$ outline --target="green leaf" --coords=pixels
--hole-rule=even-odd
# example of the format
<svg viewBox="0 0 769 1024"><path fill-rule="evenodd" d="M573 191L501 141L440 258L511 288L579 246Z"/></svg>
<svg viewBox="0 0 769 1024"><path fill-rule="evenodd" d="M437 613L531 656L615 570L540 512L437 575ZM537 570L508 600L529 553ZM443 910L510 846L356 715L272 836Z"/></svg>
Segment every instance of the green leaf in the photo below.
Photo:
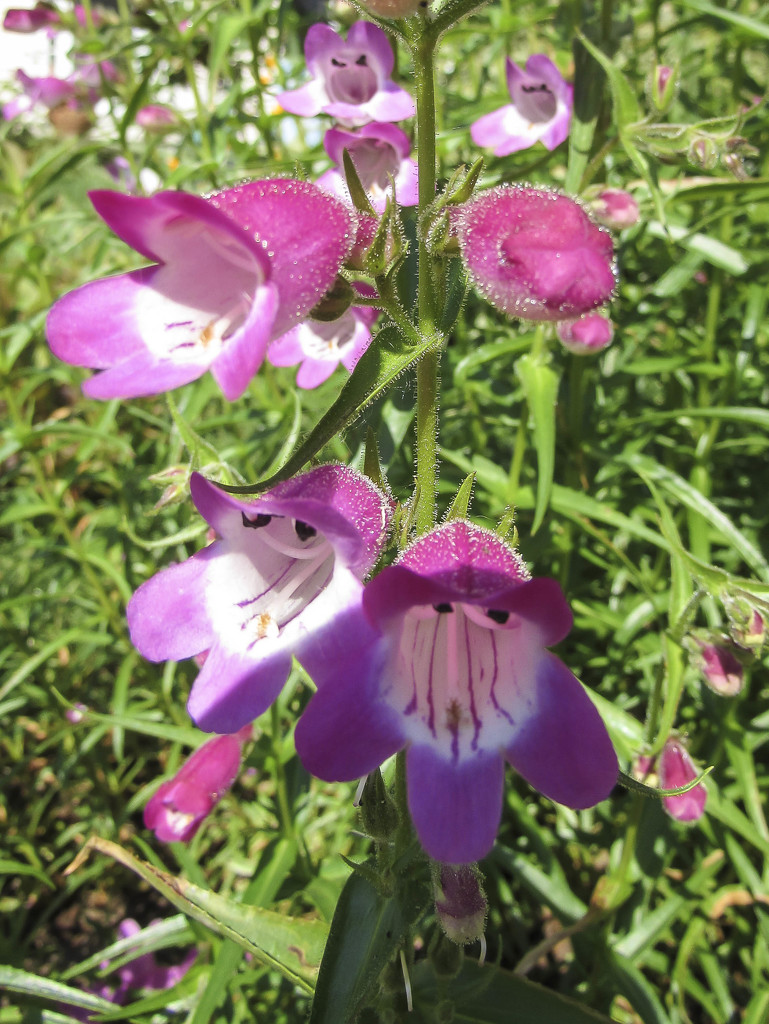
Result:
<svg viewBox="0 0 769 1024"><path fill-rule="evenodd" d="M567 193L574 194L580 191L582 180L590 158L603 91L600 76L595 75L589 53L579 40L575 38L573 42L573 50L575 67L573 113L569 137L568 165L564 188Z"/></svg>
<svg viewBox="0 0 769 1024"><path fill-rule="evenodd" d="M727 22L739 28L743 29L746 34L765 39L769 39L769 27L765 23L740 13L735 12L724 6L719 6L711 3L706 0L681 0L683 5L704 14Z"/></svg>
<svg viewBox="0 0 769 1024"><path fill-rule="evenodd" d="M368 404L385 391L396 378L427 352L440 344L439 339L427 339L417 345L409 344L394 325L388 324L376 335L343 388L338 398L305 440L277 472L253 486L232 486L225 489L234 493L257 493L297 473L334 437L348 426Z"/></svg>
<svg viewBox="0 0 769 1024"><path fill-rule="evenodd" d="M260 962L277 970L292 983L312 993L326 938L327 926L319 920L293 918L275 912L233 901L156 868L114 843L92 836L68 870L73 872L92 850L105 854L137 874L163 895L178 909L220 935L232 939L249 952Z"/></svg>
<svg viewBox="0 0 769 1024"><path fill-rule="evenodd" d="M643 116L637 99L635 90L609 57L594 45L583 33L578 30L577 36L593 58L597 61L606 74L611 91L616 124L620 130L626 126L639 122Z"/></svg>
<svg viewBox="0 0 769 1024"><path fill-rule="evenodd" d="M692 252L701 256L710 263L734 275L742 275L751 265L740 252L717 239L698 232L692 232L687 228L676 225L663 225L656 221L648 221L647 226L648 233L652 236L663 240L669 238Z"/></svg>
<svg viewBox="0 0 769 1024"><path fill-rule="evenodd" d="M605 956L604 967L615 982L618 992L626 997L640 1019L646 1024L671 1024L670 1020L651 985L636 966L628 959L610 950Z"/></svg>
<svg viewBox="0 0 769 1024"><path fill-rule="evenodd" d="M446 521L465 518L467 515L470 502L475 481L475 472L468 475L460 486L446 514Z"/></svg>
<svg viewBox="0 0 769 1024"><path fill-rule="evenodd" d="M447 983L440 984L429 961L423 961L416 966L412 976L415 1016L418 1020L432 1020L435 1007L441 1000L453 1004L453 1014L450 1018L453 1024L610 1024L609 1018L558 993L492 965L479 965L466 959L459 975Z"/></svg>
<svg viewBox="0 0 769 1024"><path fill-rule="evenodd" d="M310 1024L345 1024L354 1020L357 1013L365 1003L382 970L393 957L404 940L410 927L421 915L429 899L428 888L417 882L402 882L399 892L391 898L383 897L359 872L353 872L342 891L332 923L317 982Z"/></svg>
<svg viewBox="0 0 769 1024"><path fill-rule="evenodd" d="M516 372L521 381L533 421L533 431L538 467L534 519L531 532L535 533L541 524L548 506L552 489L555 457L555 440L556 434L555 413L559 379L557 374L547 365L538 361L530 355L524 355L516 362Z"/></svg>
<svg viewBox="0 0 769 1024"><path fill-rule="evenodd" d="M115 1004L98 996L10 966L0 966L0 989L48 1000L102 1013L114 1010Z"/></svg>
<svg viewBox="0 0 769 1024"><path fill-rule="evenodd" d="M358 211L374 216L376 215L369 198L364 188L348 150L345 148L343 151L343 166L347 185L353 204Z"/></svg>

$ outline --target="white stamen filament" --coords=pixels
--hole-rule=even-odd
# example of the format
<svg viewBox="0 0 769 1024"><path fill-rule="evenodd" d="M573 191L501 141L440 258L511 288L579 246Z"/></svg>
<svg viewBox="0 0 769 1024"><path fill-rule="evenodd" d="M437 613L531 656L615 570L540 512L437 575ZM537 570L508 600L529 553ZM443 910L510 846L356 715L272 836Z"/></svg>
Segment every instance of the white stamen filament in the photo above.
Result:
<svg viewBox="0 0 769 1024"><path fill-rule="evenodd" d="M404 981L407 1005L407 1012L413 1012L413 1001L412 990L408 968L404 950L401 948L399 952L401 965Z"/></svg>
<svg viewBox="0 0 769 1024"><path fill-rule="evenodd" d="M275 605L281 606L294 595L297 590L319 569L325 560L323 557L319 557L311 561L307 561L300 571L293 575L289 573L289 577L283 586L271 590L269 594L270 602ZM314 553L320 556L324 556L331 545L325 542L314 549Z"/></svg>
<svg viewBox="0 0 769 1024"><path fill-rule="evenodd" d="M478 964L482 967L485 962L487 951L487 945L486 941L485 934L482 934L479 939L480 947L480 952Z"/></svg>
<svg viewBox="0 0 769 1024"><path fill-rule="evenodd" d="M363 776L359 781L356 790L353 801L353 807L359 807L360 805L363 793L367 780L367 776Z"/></svg>
<svg viewBox="0 0 769 1024"><path fill-rule="evenodd" d="M258 538L274 550L293 559L299 560L314 559L321 554L326 554L330 547L329 542L324 538L320 544L305 546L288 544L271 535L268 530L264 530Z"/></svg>

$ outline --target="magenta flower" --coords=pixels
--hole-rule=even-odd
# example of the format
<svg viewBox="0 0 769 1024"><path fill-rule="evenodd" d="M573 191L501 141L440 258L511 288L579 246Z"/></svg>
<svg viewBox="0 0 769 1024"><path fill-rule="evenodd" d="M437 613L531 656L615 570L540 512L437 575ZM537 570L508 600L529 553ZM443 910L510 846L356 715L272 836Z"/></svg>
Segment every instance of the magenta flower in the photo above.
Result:
<svg viewBox="0 0 769 1024"><path fill-rule="evenodd" d="M2 106L2 118L9 121L39 105L45 106L49 111L63 103L76 99L77 89L73 81L50 76L32 78L21 69L16 71L16 79L23 89L22 94Z"/></svg>
<svg viewBox="0 0 769 1024"><path fill-rule="evenodd" d="M409 158L411 146L408 136L394 124L372 123L354 131L337 128L328 129L324 137L324 146L335 167L325 172L317 181L319 187L349 203L350 197L342 167L344 149L348 151L362 184L370 198L374 209L380 214L384 212L388 195L392 194L391 178L394 183L396 202L402 206L418 205L418 167L416 161Z"/></svg>
<svg viewBox="0 0 769 1024"><path fill-rule="evenodd" d="M198 510L221 538L186 561L161 571L139 588L128 605L128 622L133 644L151 661L178 660L209 652L191 691L188 709L195 722L204 730L231 733L262 714L276 698L288 676L294 654L302 661L304 648L314 636L323 647L326 635L338 618L360 604L363 577L371 569L381 550L391 514L389 500L364 475L342 465L323 465L279 485L250 501L241 500L194 473L191 480L192 498Z"/></svg>
<svg viewBox="0 0 769 1024"><path fill-rule="evenodd" d="M507 58L507 83L512 103L483 116L471 126L471 136L476 145L493 150L496 156L501 157L528 148L540 140L548 150L553 150L568 137L573 103L573 87L566 83L551 60L543 54L534 54L527 61L525 70L521 70L511 59Z"/></svg>
<svg viewBox="0 0 769 1024"><path fill-rule="evenodd" d="M31 33L45 27L60 24L60 15L53 8L43 3L37 3L32 9L25 9L11 8L6 11L3 21L3 28L7 31L21 33Z"/></svg>
<svg viewBox="0 0 769 1024"><path fill-rule="evenodd" d="M329 378L340 363L349 371L353 370L359 359L370 343L372 337L371 328L380 311L371 307L352 306L337 319L332 321L305 320L270 345L267 355L268 362L276 366L289 366L301 363L296 380L298 387L305 389L315 388ZM368 293L374 290L362 284L359 289Z"/></svg>
<svg viewBox="0 0 769 1024"><path fill-rule="evenodd" d="M161 133L178 124L177 117L169 108L155 104L148 104L137 110L135 117L136 124L148 131Z"/></svg>
<svg viewBox="0 0 769 1024"><path fill-rule="evenodd" d="M742 691L744 683L744 669L732 646L724 644L698 642L698 656L699 666L706 683L715 692L722 696L735 696Z"/></svg>
<svg viewBox="0 0 769 1024"><path fill-rule="evenodd" d="M557 336L566 349L575 354L586 355L598 353L608 347L613 339L613 326L610 320L600 313L587 313L578 318L558 323L556 327Z"/></svg>
<svg viewBox="0 0 769 1024"><path fill-rule="evenodd" d="M509 315L531 320L565 320L579 316L603 304L611 297L615 284L612 240L610 234L596 225L577 202L560 193L517 185L499 187L479 194L457 209L452 222L459 241L462 256L476 287L491 304Z"/></svg>
<svg viewBox="0 0 769 1024"><path fill-rule="evenodd" d="M351 26L346 41L326 24L316 23L308 31L305 42L305 59L313 80L300 88L280 94L277 99L284 110L302 116L315 116L323 111L347 126L360 126L372 121L393 122L414 116L415 106L412 97L391 80L394 63L394 56L386 35L380 28L368 22L358 21Z"/></svg>
<svg viewBox="0 0 769 1024"><path fill-rule="evenodd" d="M144 808L144 825L155 832L158 839L164 842L189 842L239 774L243 744L253 736L250 723L235 734L218 736L206 742L187 759L173 778L163 782Z"/></svg>
<svg viewBox="0 0 769 1024"><path fill-rule="evenodd" d="M406 747L409 807L419 839L431 858L452 864L480 860L491 849L501 815L505 759L545 796L573 807L586 808L607 796L617 779L617 760L603 722L576 677L546 647L565 638L573 620L559 585L554 580L530 578L522 560L491 532L459 519L443 525L417 540L394 566L384 569L364 590L362 610L354 608L303 661L318 687L296 729L296 748L306 768L321 779L344 782L367 774L393 753Z"/></svg>
<svg viewBox="0 0 769 1024"><path fill-rule="evenodd" d="M660 755L658 769L661 788L666 789L678 788L694 780L699 774L686 748L680 741L671 738L667 740ZM707 796L707 791L703 783L699 783L685 793L674 796L663 797L663 805L668 815L681 822L692 822L698 820L704 812Z"/></svg>
<svg viewBox="0 0 769 1024"><path fill-rule="evenodd" d="M64 296L52 307L46 326L51 351L66 362L103 371L83 384L84 393L95 398L126 398L159 393L192 381L210 369L225 396L231 400L240 397L265 357L267 346L306 316L330 287L355 238L355 216L348 207L308 182L275 179L248 183L202 198L181 192L162 192L148 199L101 190L90 194L97 212L120 237L155 265L88 284Z"/></svg>

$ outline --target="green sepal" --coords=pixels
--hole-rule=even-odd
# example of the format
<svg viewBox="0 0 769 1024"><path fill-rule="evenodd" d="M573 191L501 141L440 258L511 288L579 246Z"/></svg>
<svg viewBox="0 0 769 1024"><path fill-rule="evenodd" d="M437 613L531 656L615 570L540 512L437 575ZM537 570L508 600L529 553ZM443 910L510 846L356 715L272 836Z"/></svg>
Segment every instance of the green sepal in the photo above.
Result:
<svg viewBox="0 0 769 1024"><path fill-rule="evenodd" d="M347 185L354 207L360 212L370 215L376 216L368 195L364 188L348 150L344 149L342 155L344 172Z"/></svg>
<svg viewBox="0 0 769 1024"><path fill-rule="evenodd" d="M311 311L309 315L312 319L323 322L329 322L339 319L353 304L358 296L352 286L342 277L338 276L331 288Z"/></svg>
<svg viewBox="0 0 769 1024"><path fill-rule="evenodd" d="M366 435L363 466L363 472L381 491L388 492L388 484L382 471L379 453L377 436L375 430L370 426L368 426Z"/></svg>
<svg viewBox="0 0 769 1024"><path fill-rule="evenodd" d="M462 519L467 516L469 507L476 478L476 473L472 472L465 479L458 489L456 494L446 514L445 521L449 521L457 519Z"/></svg>

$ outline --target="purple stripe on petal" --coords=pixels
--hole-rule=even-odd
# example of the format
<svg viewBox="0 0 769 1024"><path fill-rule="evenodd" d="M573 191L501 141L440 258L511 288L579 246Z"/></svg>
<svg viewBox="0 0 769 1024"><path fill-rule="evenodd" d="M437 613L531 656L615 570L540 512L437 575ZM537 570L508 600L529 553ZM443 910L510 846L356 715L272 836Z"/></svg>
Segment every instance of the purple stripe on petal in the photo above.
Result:
<svg viewBox="0 0 769 1024"><path fill-rule="evenodd" d="M537 706L535 711L515 737L505 754L512 766L535 788L554 801L576 808L590 807L607 797L616 783L618 768L617 758L602 719L578 680L556 656L546 652L538 668L535 693Z"/></svg>
<svg viewBox="0 0 769 1024"><path fill-rule="evenodd" d="M427 747L414 745L407 752L408 802L414 825L421 843L427 853L435 860L454 864L475 862L483 858L493 846L501 815L504 775L504 764L499 754L481 755L458 763L440 757Z"/></svg>
<svg viewBox="0 0 769 1024"><path fill-rule="evenodd" d="M163 570L140 586L128 604L127 619L132 642L143 656L152 661L178 660L194 656L209 649L216 640L202 598L208 570L208 563L215 554L214 548L205 548L186 561Z"/></svg>

